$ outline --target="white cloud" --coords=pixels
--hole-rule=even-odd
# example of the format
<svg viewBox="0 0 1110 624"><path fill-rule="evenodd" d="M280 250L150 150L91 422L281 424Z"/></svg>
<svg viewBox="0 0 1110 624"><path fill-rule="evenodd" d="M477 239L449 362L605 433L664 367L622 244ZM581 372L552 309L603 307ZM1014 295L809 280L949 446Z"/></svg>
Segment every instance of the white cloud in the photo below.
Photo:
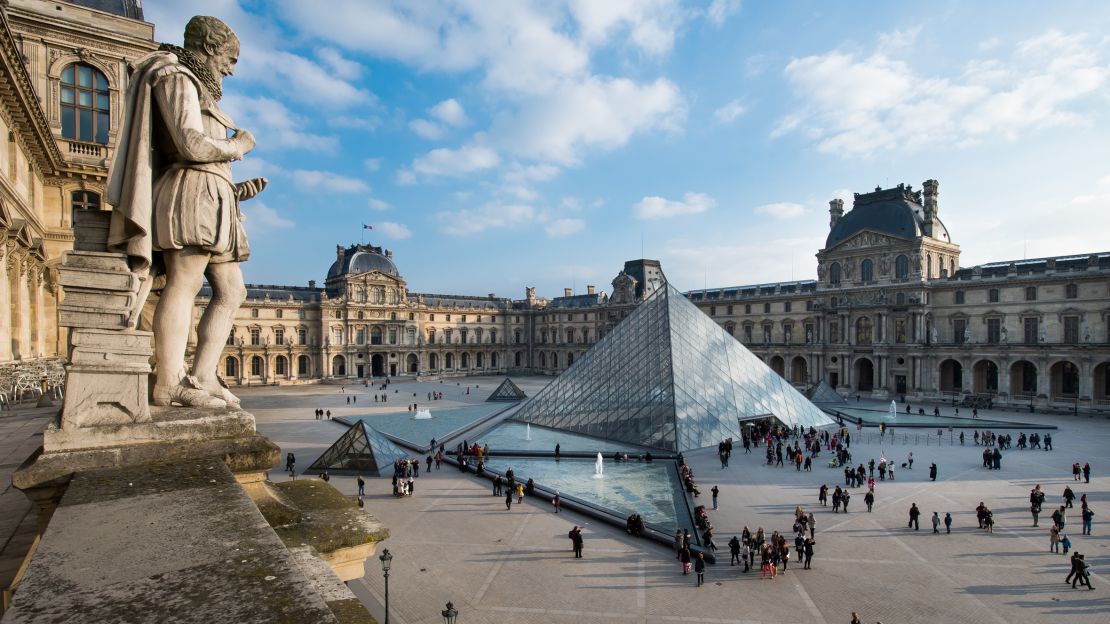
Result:
<svg viewBox="0 0 1110 624"><path fill-rule="evenodd" d="M685 15L678 3L672 0L650 0L646 1L628 0L571 0L570 9L578 23L584 40L590 44L595 45L605 41L617 33L624 34L631 43L644 52L656 55L668 52L673 48L676 32L684 20Z"/></svg>
<svg viewBox="0 0 1110 624"><path fill-rule="evenodd" d="M657 219L702 213L714 207L717 203L714 199L703 193L688 192L683 195L683 200L670 200L656 196L646 196L633 206L633 212L638 219Z"/></svg>
<svg viewBox="0 0 1110 624"><path fill-rule="evenodd" d="M719 26L723 24L730 16L738 12L741 6L741 0L713 0L706 12L707 19L713 24Z"/></svg>
<svg viewBox="0 0 1110 624"><path fill-rule="evenodd" d="M719 123L725 124L730 123L747 112L746 106L738 99L729 102L715 111L714 116Z"/></svg>
<svg viewBox="0 0 1110 624"><path fill-rule="evenodd" d="M454 236L468 236L481 233L489 229L511 228L521 226L536 220L538 212L530 205L516 204L491 203L477 208L439 212L436 217L440 224L440 229L443 233Z"/></svg>
<svg viewBox="0 0 1110 624"><path fill-rule="evenodd" d="M416 119L409 122L409 128L416 134L424 139L435 140L442 138L445 132L441 126L425 119Z"/></svg>
<svg viewBox="0 0 1110 624"><path fill-rule="evenodd" d="M377 211L387 211L392 209L392 205L382 200L374 198L369 198L368 203L369 207Z"/></svg>
<svg viewBox="0 0 1110 624"><path fill-rule="evenodd" d="M334 115L327 118L327 124L331 127L350 129L355 129L373 131L382 126L383 120L380 116L373 114L367 114L366 116L348 115Z"/></svg>
<svg viewBox="0 0 1110 624"><path fill-rule="evenodd" d="M1109 174L1105 176L1104 176L1098 180L1098 184L1103 185L1110 185L1110 174Z"/></svg>
<svg viewBox="0 0 1110 624"><path fill-rule="evenodd" d="M1105 57L1106 43L1090 41L1086 34L1067 35L1052 29L1042 35L1018 43L1009 59L974 60L963 75L955 77L932 77L919 75L906 62L894 59L880 51L866 57L839 51L792 60L785 69L785 76L801 103L776 124L772 137L800 130L815 140L820 151L851 156L866 156L892 149L971 145L995 138L1012 141L1030 130L1083 123L1087 120L1073 105L1102 91L1110 77Z"/></svg>
<svg viewBox="0 0 1110 624"><path fill-rule="evenodd" d="M467 125L469 121L464 110L456 99L452 98L440 102L428 110L429 114L444 124L451 126L459 127Z"/></svg>
<svg viewBox="0 0 1110 624"><path fill-rule="evenodd" d="M395 222L385 221L375 226L376 231L381 231L385 236L389 238L401 240L410 238L412 234L411 230L407 226Z"/></svg>
<svg viewBox="0 0 1110 624"><path fill-rule="evenodd" d="M334 74L345 80L353 80L357 79L362 75L363 69L359 63L344 58L340 52L332 48L322 48L317 51L317 56L324 65Z"/></svg>
<svg viewBox="0 0 1110 624"><path fill-rule="evenodd" d="M923 29L922 25L918 25L909 28L897 30L887 33L880 34L878 38L878 48L880 52L887 53L893 53L905 48L912 46L916 41Z"/></svg>
<svg viewBox="0 0 1110 624"><path fill-rule="evenodd" d="M294 227L295 223L291 220L284 218L275 210L259 200L256 199L243 203L243 209L249 228L259 227L277 229L286 229Z"/></svg>
<svg viewBox="0 0 1110 624"><path fill-rule="evenodd" d="M223 98L221 105L236 121L238 126L249 130L256 138L258 142L257 149L266 150L273 148L289 148L317 152L331 152L337 150L338 142L336 137L305 132L304 129L310 125L307 119L295 114L279 101L265 97L252 97L229 94Z"/></svg>
<svg viewBox="0 0 1110 624"><path fill-rule="evenodd" d="M493 168L501 162L496 150L480 145L467 145L457 149L441 148L435 149L415 159L409 169L399 172L398 181L402 183L413 183L417 174L430 177L437 176L457 177Z"/></svg>
<svg viewBox="0 0 1110 624"><path fill-rule="evenodd" d="M802 204L787 202L778 202L759 206L754 209L754 213L768 215L780 220L796 218L805 214L806 210Z"/></svg>
<svg viewBox="0 0 1110 624"><path fill-rule="evenodd" d="M368 158L363 161L363 166L367 171L374 172L380 170L383 160L380 156L376 158Z"/></svg>
<svg viewBox="0 0 1110 624"><path fill-rule="evenodd" d="M548 236L553 238L571 235L582 231L586 225L581 219L567 218L560 218L550 222L545 226L545 230Z"/></svg>
<svg viewBox="0 0 1110 624"><path fill-rule="evenodd" d="M330 172L314 170L294 170L288 174L294 183L304 191L320 191L338 193L370 192L370 186L361 180Z"/></svg>

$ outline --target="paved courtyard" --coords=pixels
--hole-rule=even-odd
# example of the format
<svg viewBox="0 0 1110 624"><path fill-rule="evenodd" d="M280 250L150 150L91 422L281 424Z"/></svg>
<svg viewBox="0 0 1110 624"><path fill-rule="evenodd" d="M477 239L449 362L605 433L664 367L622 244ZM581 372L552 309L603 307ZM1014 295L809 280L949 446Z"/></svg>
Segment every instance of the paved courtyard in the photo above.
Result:
<svg viewBox="0 0 1110 624"><path fill-rule="evenodd" d="M787 573L772 581L727 565L709 566L706 587L696 589L693 576L683 577L669 550L572 513L552 514L549 504L531 499L507 512L501 499L489 496L489 483L448 469L420 476L414 498L393 499L388 479L373 479L368 483L367 509L390 527L393 536L384 544L394 555L390 587L391 623L438 623L445 602L454 601L462 622L848 622L853 609L869 622L1106 622L1110 607L1106 519L1110 514L1110 477L1106 477L1110 428L1108 419L982 411L982 418L1057 424L1053 452L1011 450L1004 455L1000 472L981 468L981 447L973 447L969 430L966 445L937 445L935 431L896 430L897 441L884 447L886 457L902 462L911 450L915 457L914 470L896 469L896 481L879 482L874 513L865 513L862 488L854 493L850 514L837 514L816 504L818 486L842 483L842 472L819 465L809 473L764 466L761 453L735 453L729 469L721 470L712 450L691 453L688 459L704 492L717 483L721 489L721 510L711 513L720 547L745 526L789 532L796 504L816 512L817 544L812 571L791 565ZM245 407L256 414L259 430L296 457L301 470L345 430L340 424L314 421L313 408L331 409L334 415L371 415L395 410L404 397L440 389L446 399L430 404L431 410L480 403L499 380L472 378L462 382L399 382L390 387L390 405L374 405L372 387L349 386L360 398L350 408L337 385L242 390ZM1074 484L1077 495L1086 493L1097 515L1093 536L1081 536L1077 507L1069 517L1067 534L1092 565L1094 591L1074 590L1064 584L1068 558L1048 551L1048 515L1071 480L1070 465L1090 461L1095 475L1090 484ZM380 614L384 588L380 572L375 564L351 587ZM1039 482L1049 495L1041 528L1031 528L1028 491ZM993 535L978 530L974 510L980 500L993 509L997 524ZM928 520L933 511L954 514L953 534L932 535ZM566 534L574 523L585 528L585 558L574 560ZM856 440L851 444L855 463L880 455L879 443ZM921 531L906 529L908 507L915 501L923 513ZM530 396L547 381L544 377L516 380ZM331 482L349 495L356 493L354 478L336 477ZM928 465L939 465L938 482L928 481ZM466 396L465 383L481 385ZM278 468L270 476L284 479Z"/></svg>

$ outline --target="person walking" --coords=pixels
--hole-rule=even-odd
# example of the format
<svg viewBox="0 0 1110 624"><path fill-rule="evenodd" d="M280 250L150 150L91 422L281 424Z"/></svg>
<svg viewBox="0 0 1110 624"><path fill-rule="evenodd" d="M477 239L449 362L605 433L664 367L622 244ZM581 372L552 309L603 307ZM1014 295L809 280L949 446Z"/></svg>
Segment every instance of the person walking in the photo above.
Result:
<svg viewBox="0 0 1110 624"><path fill-rule="evenodd" d="M1050 530L1050 552L1058 553L1061 539L1060 531L1058 527L1054 525Z"/></svg>
<svg viewBox="0 0 1110 624"><path fill-rule="evenodd" d="M739 538L737 536L733 536L728 543L730 551L730 566L736 565L739 563L741 546Z"/></svg>
<svg viewBox="0 0 1110 624"><path fill-rule="evenodd" d="M946 529L946 534L951 534L951 527L953 520L950 512L946 512L944 520L944 524Z"/></svg>
<svg viewBox="0 0 1110 624"><path fill-rule="evenodd" d="M512 488L507 488L505 492L505 503L507 511L511 511L511 507L513 502L514 492Z"/></svg>
<svg viewBox="0 0 1110 624"><path fill-rule="evenodd" d="M717 485L714 485L711 490L713 511L718 509L718 501L719 489Z"/></svg>
<svg viewBox="0 0 1110 624"><path fill-rule="evenodd" d="M524 491L524 484L519 482L516 485L517 504L523 503Z"/></svg>
<svg viewBox="0 0 1110 624"><path fill-rule="evenodd" d="M912 451L908 453L907 460L907 469L912 469L913 462L914 460Z"/></svg>
<svg viewBox="0 0 1110 624"><path fill-rule="evenodd" d="M870 489L865 495L864 499L867 509L868 513L872 512L872 508L875 500L874 490Z"/></svg>
<svg viewBox="0 0 1110 624"><path fill-rule="evenodd" d="M1069 508L1073 508L1073 502L1075 498L1075 495L1070 486L1066 486L1063 494L1063 498L1065 501L1065 507Z"/></svg>
<svg viewBox="0 0 1110 624"><path fill-rule="evenodd" d="M810 512L807 518L807 525L810 533L810 537L813 538L815 534L816 520L814 514Z"/></svg>
<svg viewBox="0 0 1110 624"><path fill-rule="evenodd" d="M1083 526L1082 535L1091 535L1094 513L1089 506L1084 506L1082 510L1082 528Z"/></svg>
<svg viewBox="0 0 1110 624"><path fill-rule="evenodd" d="M698 553L694 563L694 568L697 578L696 586L699 587L704 584L704 579L705 565L704 556L702 553Z"/></svg>
<svg viewBox="0 0 1110 624"><path fill-rule="evenodd" d="M674 549L676 556L676 561L680 558L682 547L683 549L684 541L683 534L681 530L676 530L674 541Z"/></svg>
<svg viewBox="0 0 1110 624"><path fill-rule="evenodd" d="M936 464L932 463L929 470L929 476L931 481L935 481L938 474L938 469Z"/></svg>
<svg viewBox="0 0 1110 624"><path fill-rule="evenodd" d="M803 547L804 551L804 562L803 569L811 569L811 562L814 552L815 541L812 537L805 540Z"/></svg>
<svg viewBox="0 0 1110 624"><path fill-rule="evenodd" d="M818 498L819 498L819 502L822 506L826 506L827 502L828 492L828 488L826 484L823 484L820 488Z"/></svg>
<svg viewBox="0 0 1110 624"><path fill-rule="evenodd" d="M682 567L683 575L688 575L691 569L691 553L688 547L684 544L679 554L679 560Z"/></svg>
<svg viewBox="0 0 1110 624"><path fill-rule="evenodd" d="M1060 543L1063 549L1063 553L1062 554L1066 555L1070 551L1071 547L1071 541L1069 537L1065 534L1061 534L1060 539Z"/></svg>
<svg viewBox="0 0 1110 624"><path fill-rule="evenodd" d="M360 475L358 475L357 478L358 496L365 496L365 482L364 478Z"/></svg>
<svg viewBox="0 0 1110 624"><path fill-rule="evenodd" d="M919 521L920 511L916 504L917 503L912 503L909 512L909 522L907 528L912 527L916 530L919 530Z"/></svg>
<svg viewBox="0 0 1110 624"><path fill-rule="evenodd" d="M1089 463L1085 463L1082 468L1082 472L1084 479L1085 483L1090 484L1090 477L1091 469Z"/></svg>
<svg viewBox="0 0 1110 624"><path fill-rule="evenodd" d="M1072 582L1072 589L1076 588L1076 583L1087 586L1088 590L1094 590L1090 583L1089 572L1089 564L1086 563L1084 555L1076 553L1073 563L1073 569L1075 576Z"/></svg>

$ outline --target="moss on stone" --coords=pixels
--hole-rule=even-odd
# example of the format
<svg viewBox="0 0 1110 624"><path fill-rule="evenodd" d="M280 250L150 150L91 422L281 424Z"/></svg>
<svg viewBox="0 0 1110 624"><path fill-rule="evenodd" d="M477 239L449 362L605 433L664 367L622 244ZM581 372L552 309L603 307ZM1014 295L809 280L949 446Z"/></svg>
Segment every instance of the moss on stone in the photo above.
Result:
<svg viewBox="0 0 1110 624"><path fill-rule="evenodd" d="M349 599L330 601L326 603L328 607L341 624L378 624L376 619L372 617L363 604L356 598Z"/></svg>
<svg viewBox="0 0 1110 624"><path fill-rule="evenodd" d="M338 550L384 540L389 536L389 531L374 518L357 507L356 503L322 480L283 481L273 487L303 514L300 521L292 524L272 525L285 544L290 547L305 545L311 546L320 554L329 554Z"/></svg>

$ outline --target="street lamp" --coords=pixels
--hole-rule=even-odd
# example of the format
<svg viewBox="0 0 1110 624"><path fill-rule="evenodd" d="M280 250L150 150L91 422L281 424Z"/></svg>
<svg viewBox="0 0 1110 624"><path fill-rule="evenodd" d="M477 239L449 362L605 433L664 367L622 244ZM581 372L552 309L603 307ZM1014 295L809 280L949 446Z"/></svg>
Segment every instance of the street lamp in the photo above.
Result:
<svg viewBox="0 0 1110 624"><path fill-rule="evenodd" d="M384 549L380 557L379 558L384 577L385 603L385 624L388 624L389 620L389 596L388 585L389 571L391 566L392 556L388 549Z"/></svg>
<svg viewBox="0 0 1110 624"><path fill-rule="evenodd" d="M445 624L455 624L459 612L453 607L453 602L448 602L446 605L446 609L441 612Z"/></svg>

